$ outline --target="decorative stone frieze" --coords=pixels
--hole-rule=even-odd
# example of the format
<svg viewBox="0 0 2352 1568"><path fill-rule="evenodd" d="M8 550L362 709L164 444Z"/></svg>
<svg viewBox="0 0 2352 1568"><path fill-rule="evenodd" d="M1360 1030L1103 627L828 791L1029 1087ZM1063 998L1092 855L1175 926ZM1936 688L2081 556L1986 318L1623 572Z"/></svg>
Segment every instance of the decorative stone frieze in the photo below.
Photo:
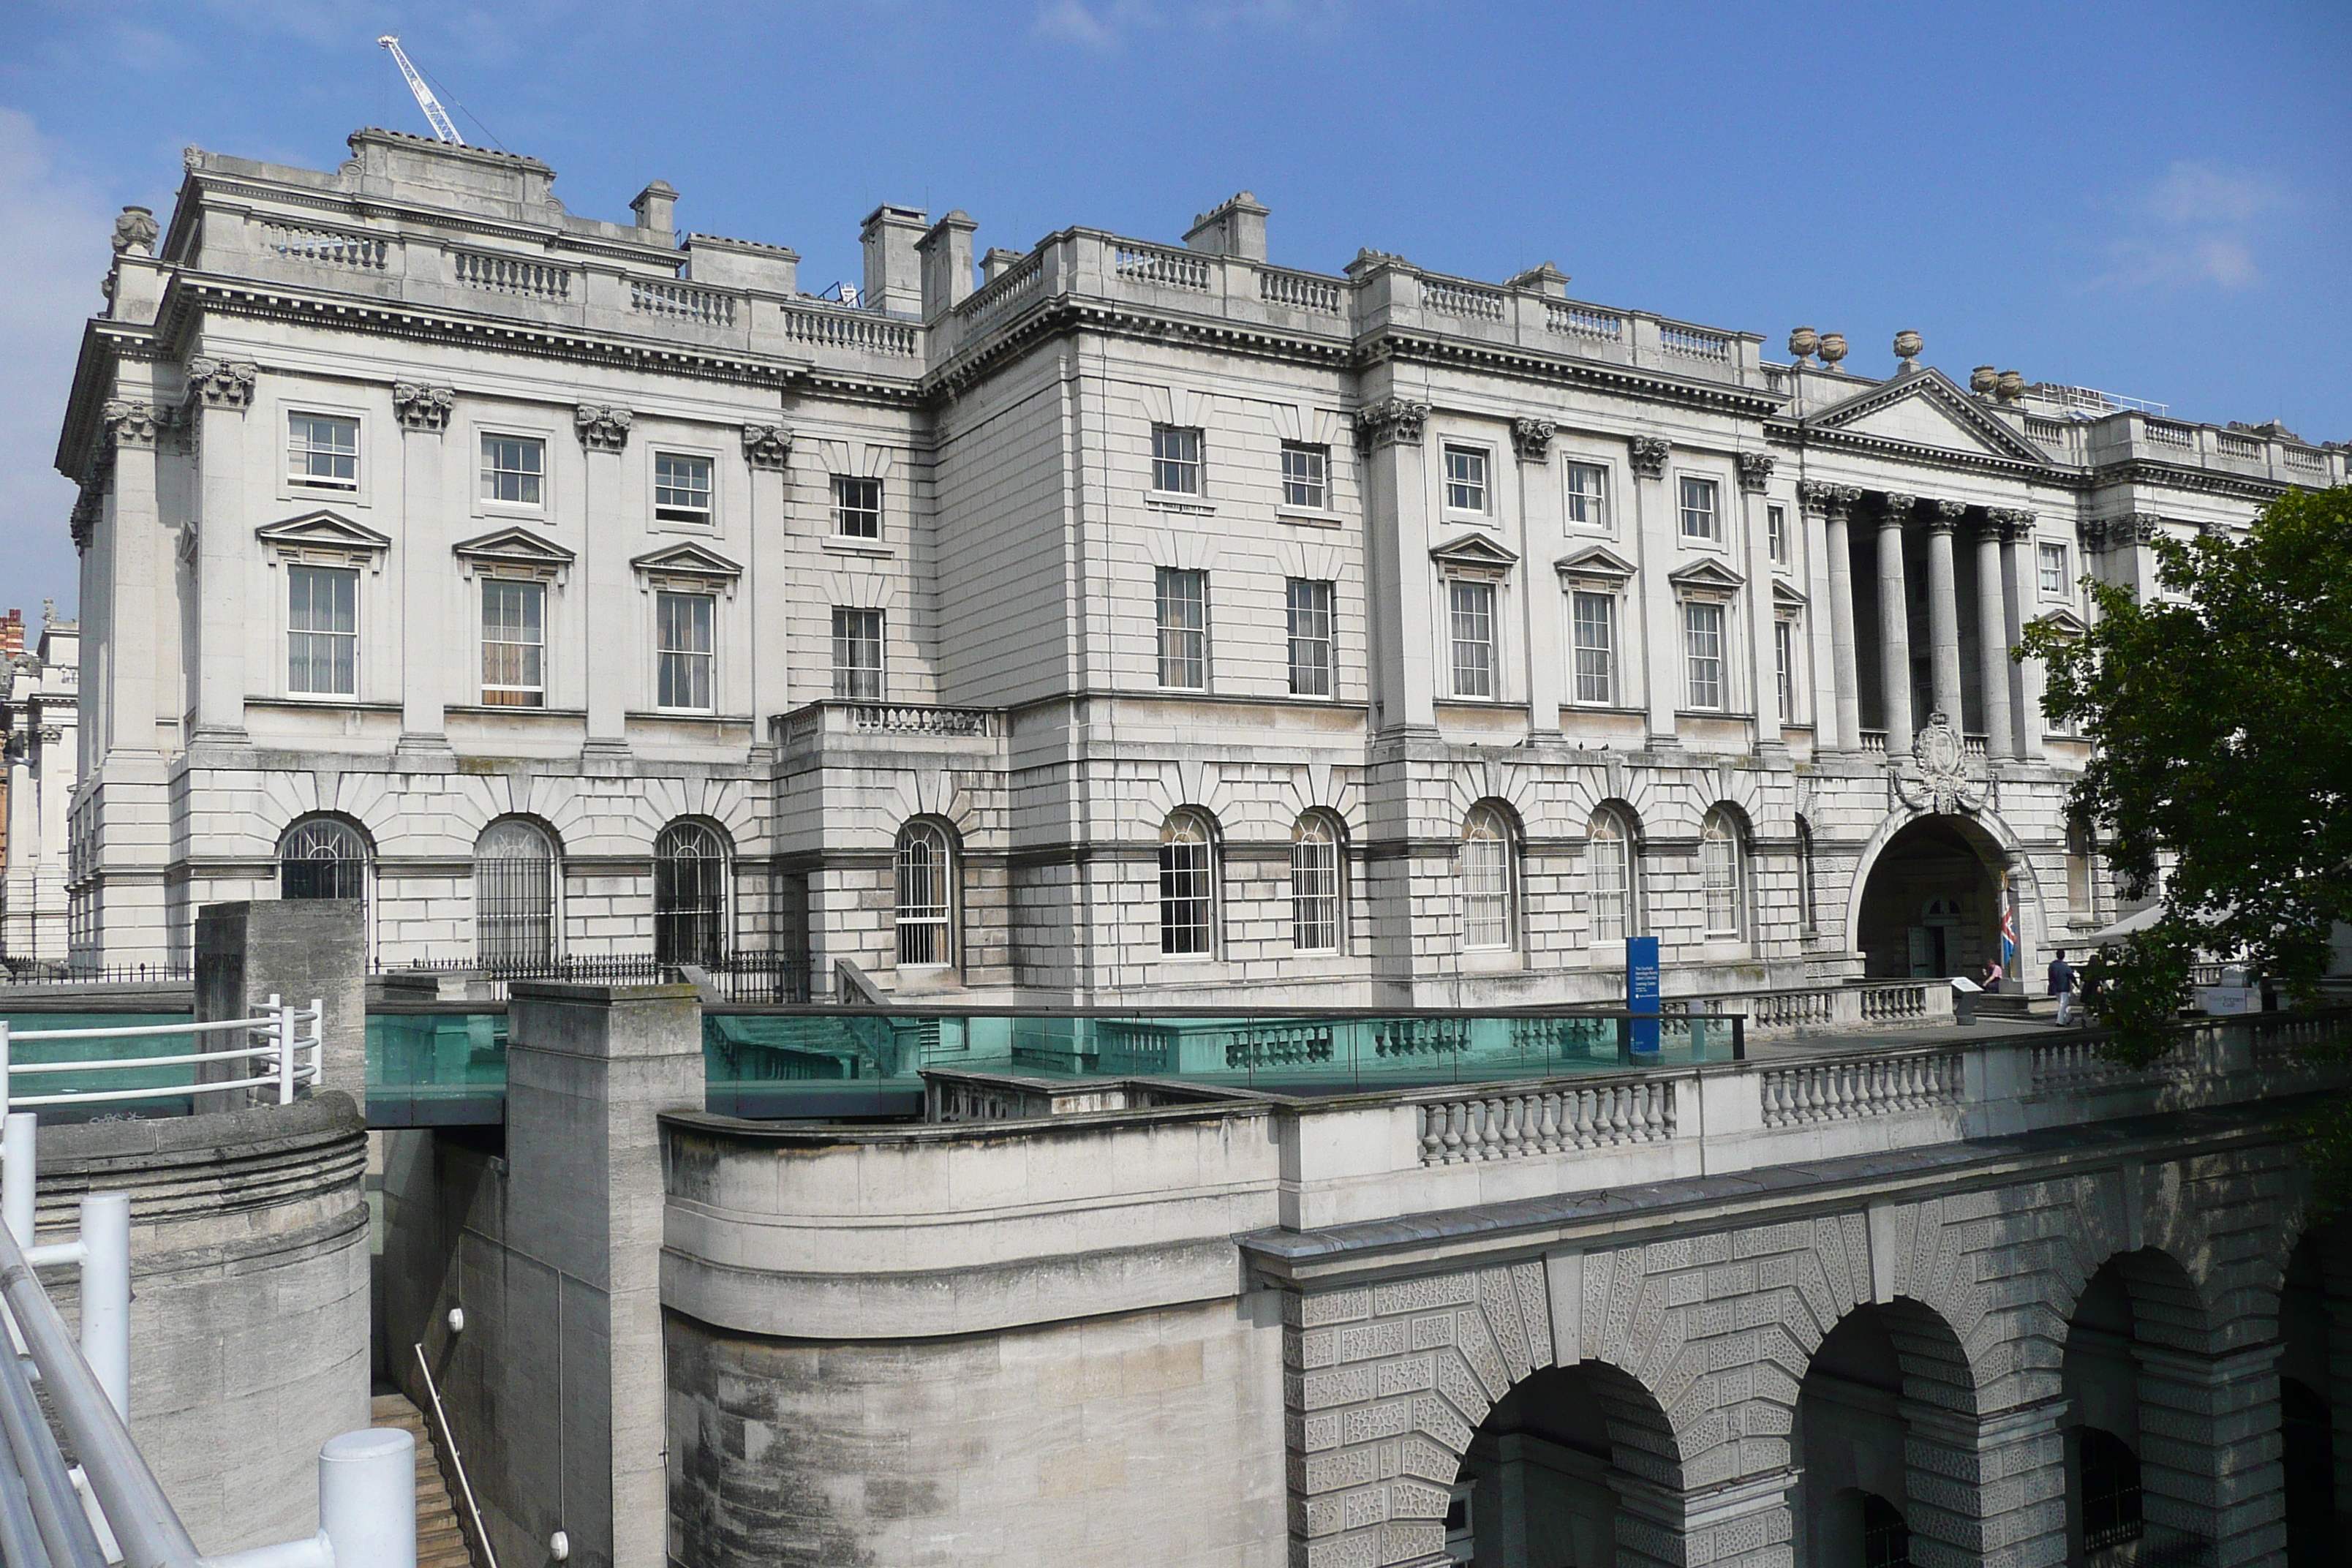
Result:
<svg viewBox="0 0 2352 1568"><path fill-rule="evenodd" d="M1989 789L1983 778L1970 774L1961 739L1946 713L1938 710L1921 726L1913 742L1912 756L1916 776L1895 773L1895 785L1898 797L1911 809L1939 815L1976 814L1985 804Z"/></svg>
<svg viewBox="0 0 2352 1568"><path fill-rule="evenodd" d="M582 403L575 409L575 430L583 447L588 451L618 453L625 448L633 420L633 411L623 407Z"/></svg>
<svg viewBox="0 0 2352 1568"><path fill-rule="evenodd" d="M257 385L258 368L254 363L224 361L200 356L190 359L186 368L187 403L191 405L242 412L251 405Z"/></svg>
<svg viewBox="0 0 2352 1568"><path fill-rule="evenodd" d="M752 468L772 471L782 471L788 468L793 447L793 438L790 431L782 426L747 423L741 426L742 451L747 462Z"/></svg>
<svg viewBox="0 0 2352 1568"><path fill-rule="evenodd" d="M1736 457L1740 489L1744 493L1761 494L1767 489L1775 467L1775 458L1769 454L1759 452L1740 452Z"/></svg>
<svg viewBox="0 0 2352 1568"><path fill-rule="evenodd" d="M452 387L399 381L394 384L393 396L396 414L404 428L422 433L437 433L446 429L455 405L457 393Z"/></svg>
<svg viewBox="0 0 2352 1568"><path fill-rule="evenodd" d="M1515 420L1513 426L1513 440L1517 455L1522 460L1536 463L1548 463L1556 423L1549 418L1522 417Z"/></svg>
<svg viewBox="0 0 2352 1568"><path fill-rule="evenodd" d="M1628 438L1630 462L1637 477L1654 479L1663 478L1671 449L1668 442L1662 437L1638 436Z"/></svg>
<svg viewBox="0 0 2352 1568"><path fill-rule="evenodd" d="M1360 449L1370 453L1392 445L1420 447L1430 407L1428 404L1391 397L1358 412L1355 421L1356 441Z"/></svg>

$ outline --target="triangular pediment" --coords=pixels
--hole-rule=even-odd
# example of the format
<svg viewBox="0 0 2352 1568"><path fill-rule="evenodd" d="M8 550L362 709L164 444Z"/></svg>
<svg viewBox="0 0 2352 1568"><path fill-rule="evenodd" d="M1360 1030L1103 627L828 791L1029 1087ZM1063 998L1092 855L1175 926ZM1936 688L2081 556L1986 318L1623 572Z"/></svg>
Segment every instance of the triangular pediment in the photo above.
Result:
<svg viewBox="0 0 2352 1568"><path fill-rule="evenodd" d="M452 552L476 569L487 567L501 572L517 572L547 578L563 572L574 559L574 552L520 526L509 526L454 544Z"/></svg>
<svg viewBox="0 0 2352 1568"><path fill-rule="evenodd" d="M1605 583L1620 585L1628 581L1637 572L1634 565L1604 546L1593 545L1559 559L1554 565L1561 576Z"/></svg>
<svg viewBox="0 0 2352 1568"><path fill-rule="evenodd" d="M737 563L695 542L683 542L634 559L632 564L637 571L652 575L688 576L707 579L732 579L740 577L743 569Z"/></svg>
<svg viewBox="0 0 2352 1568"><path fill-rule="evenodd" d="M1727 594L1735 592L1744 585L1745 578L1720 561L1706 557L1669 574L1668 579L1679 591Z"/></svg>
<svg viewBox="0 0 2352 1568"><path fill-rule="evenodd" d="M1465 534L1432 550L1431 557L1444 568L1486 574L1500 574L1507 572L1517 563L1519 557L1499 542L1482 534Z"/></svg>
<svg viewBox="0 0 2352 1568"><path fill-rule="evenodd" d="M2037 624L2046 625L2060 636L2071 638L2085 636L2090 628L2087 623L2072 610L2061 607L2050 610L2035 618Z"/></svg>
<svg viewBox="0 0 2352 1568"><path fill-rule="evenodd" d="M349 554L377 554L388 550L392 542L389 536L331 510L318 510L257 528L256 535L262 542L283 552L310 551L334 552Z"/></svg>
<svg viewBox="0 0 2352 1568"><path fill-rule="evenodd" d="M1773 601L1776 611L1784 612L1801 612L1808 603L1806 596L1783 581L1776 580L1773 584Z"/></svg>
<svg viewBox="0 0 2352 1568"><path fill-rule="evenodd" d="M1879 440L1905 446L2041 464L2049 462L2046 453L1937 370L1924 369L1863 392L1803 420L1806 428Z"/></svg>

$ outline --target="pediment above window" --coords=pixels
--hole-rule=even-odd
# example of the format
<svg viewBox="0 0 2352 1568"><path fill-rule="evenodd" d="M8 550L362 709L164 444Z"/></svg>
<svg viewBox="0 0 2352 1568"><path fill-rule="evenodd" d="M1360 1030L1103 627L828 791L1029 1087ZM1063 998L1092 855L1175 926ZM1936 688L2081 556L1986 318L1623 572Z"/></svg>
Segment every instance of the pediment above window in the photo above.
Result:
<svg viewBox="0 0 2352 1568"><path fill-rule="evenodd" d="M1502 580L1517 564L1519 557L1502 544L1481 534L1465 534L1431 551L1431 557L1444 575L1490 580Z"/></svg>
<svg viewBox="0 0 2352 1568"><path fill-rule="evenodd" d="M1773 584L1773 604L1776 614L1784 616L1792 616L1802 613L1808 603L1807 597L1786 583L1776 580Z"/></svg>
<svg viewBox="0 0 2352 1568"><path fill-rule="evenodd" d="M388 536L331 510L319 510L257 528L255 536L279 562L350 566L362 564L379 570L392 542ZM196 531L192 526L188 535L193 539Z"/></svg>
<svg viewBox="0 0 2352 1568"><path fill-rule="evenodd" d="M731 595L743 571L739 564L695 542L676 544L636 558L631 563L650 586L682 588L700 592L723 592Z"/></svg>
<svg viewBox="0 0 2352 1568"><path fill-rule="evenodd" d="M1636 572L1634 565L1606 548L1595 545L1564 557L1555 563L1556 570L1563 580L1578 586L1612 590L1621 590Z"/></svg>
<svg viewBox="0 0 2352 1568"><path fill-rule="evenodd" d="M550 581L562 577L574 559L574 552L523 527L508 527L459 542L452 548L469 574Z"/></svg>
<svg viewBox="0 0 2352 1568"><path fill-rule="evenodd" d="M2038 624L2046 625L2061 637L2074 638L2086 635L2090 629L2088 624L2073 611L2065 608L2054 608L2035 618Z"/></svg>
<svg viewBox="0 0 2352 1568"><path fill-rule="evenodd" d="M1719 561L1711 558L1698 561L1670 574L1668 579L1678 595L1688 597L1709 598L1727 598L1736 595L1745 584L1745 577Z"/></svg>

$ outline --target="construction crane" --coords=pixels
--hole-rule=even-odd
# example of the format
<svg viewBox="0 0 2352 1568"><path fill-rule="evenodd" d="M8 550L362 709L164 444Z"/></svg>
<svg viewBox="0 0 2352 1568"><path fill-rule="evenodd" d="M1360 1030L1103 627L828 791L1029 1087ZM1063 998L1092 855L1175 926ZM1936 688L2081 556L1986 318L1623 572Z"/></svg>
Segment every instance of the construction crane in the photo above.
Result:
<svg viewBox="0 0 2352 1568"><path fill-rule="evenodd" d="M438 140L464 147L463 138L404 50L396 35L388 34L380 37L376 42L390 52Z"/></svg>

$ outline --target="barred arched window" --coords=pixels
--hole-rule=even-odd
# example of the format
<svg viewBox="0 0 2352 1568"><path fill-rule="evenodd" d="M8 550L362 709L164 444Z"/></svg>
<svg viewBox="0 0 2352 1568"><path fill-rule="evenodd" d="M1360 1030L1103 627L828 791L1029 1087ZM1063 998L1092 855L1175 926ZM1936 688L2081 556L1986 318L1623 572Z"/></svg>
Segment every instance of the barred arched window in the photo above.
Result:
<svg viewBox="0 0 2352 1568"><path fill-rule="evenodd" d="M352 824L335 817L315 816L297 820L282 836L278 847L280 898L287 900L365 900L370 851L364 837Z"/></svg>
<svg viewBox="0 0 2352 1568"><path fill-rule="evenodd" d="M1302 815L1294 826L1291 861L1291 889L1294 950L1302 952L1335 952L1341 947L1343 910L1339 834L1335 822L1324 812L1311 811Z"/></svg>
<svg viewBox="0 0 2352 1568"><path fill-rule="evenodd" d="M1807 819L1801 816L1796 819L1801 931L1810 937L1817 932L1815 904L1815 847L1812 831Z"/></svg>
<svg viewBox="0 0 2352 1568"><path fill-rule="evenodd" d="M953 921L954 868L953 847L947 831L937 823L917 820L907 823L898 836L896 858L896 920L898 964L908 967L948 966L954 963Z"/></svg>
<svg viewBox="0 0 2352 1568"><path fill-rule="evenodd" d="M1741 933L1743 907L1743 847L1739 826L1729 813L1719 808L1710 813L1703 825L1701 839L1701 865L1705 934L1716 937L1737 937Z"/></svg>
<svg viewBox="0 0 2352 1568"><path fill-rule="evenodd" d="M1205 816L1197 811L1181 810L1171 815L1163 826L1159 853L1161 952L1170 956L1210 956L1213 952L1216 868L1213 830Z"/></svg>
<svg viewBox="0 0 2352 1568"><path fill-rule="evenodd" d="M667 825L656 839L654 860L655 953L658 963L709 964L718 962L726 952L726 916L727 847L719 833L707 823L684 818Z"/></svg>
<svg viewBox="0 0 2352 1568"><path fill-rule="evenodd" d="M1514 844L1510 823L1500 810L1484 803L1472 808L1465 819L1461 861L1463 882L1463 943L1465 949L1495 949L1510 947L1514 932Z"/></svg>
<svg viewBox="0 0 2352 1568"><path fill-rule="evenodd" d="M485 828L478 840L475 857L478 954L484 966L512 971L549 964L555 955L557 856L550 837L532 823L518 818L501 818Z"/></svg>
<svg viewBox="0 0 2352 1568"><path fill-rule="evenodd" d="M1627 824L1614 812L1604 808L1595 813L1588 827L1586 860L1592 942L1621 942L1634 934L1632 838Z"/></svg>

